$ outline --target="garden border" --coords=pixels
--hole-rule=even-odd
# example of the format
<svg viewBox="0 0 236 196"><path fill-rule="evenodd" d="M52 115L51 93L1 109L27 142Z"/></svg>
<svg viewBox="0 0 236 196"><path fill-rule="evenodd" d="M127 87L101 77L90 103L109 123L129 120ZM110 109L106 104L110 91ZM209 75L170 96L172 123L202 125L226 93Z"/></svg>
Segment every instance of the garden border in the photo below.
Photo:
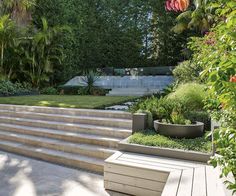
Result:
<svg viewBox="0 0 236 196"><path fill-rule="evenodd" d="M159 147L146 146L137 144L134 144L128 143L128 141L131 136L121 141L118 146L119 150L124 151L138 153L150 155L160 156L172 158L182 159L191 161L195 161L207 163L210 159L210 157L215 153L206 153L191 151L187 151L179 149L174 149Z"/></svg>

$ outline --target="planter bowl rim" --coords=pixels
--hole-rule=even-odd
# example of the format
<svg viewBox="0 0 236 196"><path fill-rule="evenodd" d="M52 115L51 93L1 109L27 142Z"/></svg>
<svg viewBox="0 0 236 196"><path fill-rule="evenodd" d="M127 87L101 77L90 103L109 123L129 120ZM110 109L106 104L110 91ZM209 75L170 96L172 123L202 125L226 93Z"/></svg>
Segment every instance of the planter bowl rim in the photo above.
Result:
<svg viewBox="0 0 236 196"><path fill-rule="evenodd" d="M155 120L154 123L157 123L163 125L172 126L185 127L189 127L193 126L191 127L197 126L204 125L204 123L196 121L195 120L195 124L191 124L187 125L176 124L164 123L158 120Z"/></svg>

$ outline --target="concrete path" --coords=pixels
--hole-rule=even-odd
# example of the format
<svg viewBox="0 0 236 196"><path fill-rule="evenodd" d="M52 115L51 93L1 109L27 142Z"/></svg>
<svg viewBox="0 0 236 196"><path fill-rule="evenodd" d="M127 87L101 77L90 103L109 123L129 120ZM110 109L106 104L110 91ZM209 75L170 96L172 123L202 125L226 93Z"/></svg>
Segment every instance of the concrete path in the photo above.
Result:
<svg viewBox="0 0 236 196"><path fill-rule="evenodd" d="M0 151L0 196L108 196L110 195L115 196L122 195L115 193L108 193L104 190L103 185L103 176L76 169L72 169L28 158Z"/></svg>

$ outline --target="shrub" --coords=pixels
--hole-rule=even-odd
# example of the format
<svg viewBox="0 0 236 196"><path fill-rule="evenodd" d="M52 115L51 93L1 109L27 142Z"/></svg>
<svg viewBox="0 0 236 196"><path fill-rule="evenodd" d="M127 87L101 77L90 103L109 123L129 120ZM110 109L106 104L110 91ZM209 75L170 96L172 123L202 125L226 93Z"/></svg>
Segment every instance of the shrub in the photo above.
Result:
<svg viewBox="0 0 236 196"><path fill-rule="evenodd" d="M86 84L87 85L85 89L89 95L92 95L95 88L95 83L97 79L98 81L98 73L91 70L89 70L86 74L85 72L85 77L84 75L83 80Z"/></svg>
<svg viewBox="0 0 236 196"><path fill-rule="evenodd" d="M199 75L202 70L200 70L202 69L196 66L198 65L193 64L189 61L185 61L181 63L173 70L173 74L175 78L178 83L183 83L197 81L199 80Z"/></svg>
<svg viewBox="0 0 236 196"><path fill-rule="evenodd" d="M204 108L204 100L207 95L205 91L205 86L200 84L194 83L183 84L178 86L173 93L171 93L165 97L159 99L155 97L148 98L139 102L131 108L131 112L142 112L148 114L148 123L150 128L152 119L154 120L158 119L167 122L165 123L180 124L191 124L191 122L196 121L207 122L207 128L209 128L209 116L205 113Z"/></svg>
<svg viewBox="0 0 236 196"><path fill-rule="evenodd" d="M157 117L156 113L157 114L158 103L159 99L153 96L152 97L144 99L143 101L143 99L141 100L130 108L130 110L132 113L137 112L141 112L139 111L146 112L150 112L152 115L153 119L156 119Z"/></svg>
<svg viewBox="0 0 236 196"><path fill-rule="evenodd" d="M108 92L108 90L96 87L95 87L92 92L92 95L97 96L105 96Z"/></svg>
<svg viewBox="0 0 236 196"><path fill-rule="evenodd" d="M158 119L164 122L174 124L191 124L191 121L187 118L186 118L184 114L186 113L187 109L186 109L187 107L177 100L169 100L165 97L166 98L161 98L158 103L157 114Z"/></svg>
<svg viewBox="0 0 236 196"><path fill-rule="evenodd" d="M0 96L5 96L22 95L31 94L33 91L31 87L28 83L13 83L10 81L6 80L2 80L1 82L0 80Z"/></svg>
<svg viewBox="0 0 236 196"><path fill-rule="evenodd" d="M171 84L166 87L161 91L158 92L154 94L155 97L160 98L166 96L171 93L174 92L178 85L178 84L179 83L175 82Z"/></svg>
<svg viewBox="0 0 236 196"><path fill-rule="evenodd" d="M108 90L97 87L82 87L78 90L78 94L81 95L88 95L101 96L105 96L106 94L107 92L108 94Z"/></svg>
<svg viewBox="0 0 236 196"><path fill-rule="evenodd" d="M67 86L61 85L63 86L59 86L58 89L60 93L60 94L71 95L77 95L79 90L83 87L77 86Z"/></svg>
<svg viewBox="0 0 236 196"><path fill-rule="evenodd" d="M200 111L204 110L204 100L206 99L207 95L206 91L205 90L205 86L201 84L195 83L185 83L187 84L183 84L179 85L175 92L172 93L167 96L167 100L168 100L171 102L177 102L186 107L186 110L191 111Z"/></svg>
<svg viewBox="0 0 236 196"><path fill-rule="evenodd" d="M186 115L185 113L186 118L187 118L193 122L196 121L205 123L204 124L204 130L207 131L211 130L211 119L209 113L205 111L192 111L188 112Z"/></svg>
<svg viewBox="0 0 236 196"><path fill-rule="evenodd" d="M58 93L57 89L53 87L45 87L47 88L43 88L40 92L41 94L48 95L57 95Z"/></svg>
<svg viewBox="0 0 236 196"><path fill-rule="evenodd" d="M154 123L153 115L150 111L146 110L141 110L141 109L136 112L138 113L143 113L147 115L147 127L149 128L153 128L153 121Z"/></svg>

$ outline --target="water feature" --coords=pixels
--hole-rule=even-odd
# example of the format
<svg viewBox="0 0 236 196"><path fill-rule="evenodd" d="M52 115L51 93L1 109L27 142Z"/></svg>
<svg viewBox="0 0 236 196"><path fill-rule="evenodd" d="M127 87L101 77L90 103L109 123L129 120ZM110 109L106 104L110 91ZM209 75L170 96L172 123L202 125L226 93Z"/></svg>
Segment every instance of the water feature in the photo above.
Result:
<svg viewBox="0 0 236 196"><path fill-rule="evenodd" d="M142 88L155 89L159 89L159 90L168 85L172 83L174 80L172 76L122 76L124 77L118 76L99 76L95 83L95 86L108 89L119 88ZM86 86L85 77L83 76L77 76L66 83L65 86Z"/></svg>

